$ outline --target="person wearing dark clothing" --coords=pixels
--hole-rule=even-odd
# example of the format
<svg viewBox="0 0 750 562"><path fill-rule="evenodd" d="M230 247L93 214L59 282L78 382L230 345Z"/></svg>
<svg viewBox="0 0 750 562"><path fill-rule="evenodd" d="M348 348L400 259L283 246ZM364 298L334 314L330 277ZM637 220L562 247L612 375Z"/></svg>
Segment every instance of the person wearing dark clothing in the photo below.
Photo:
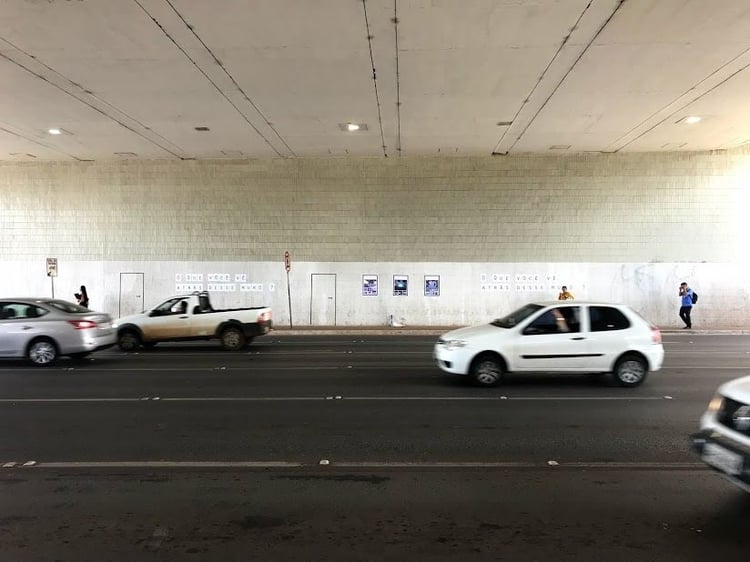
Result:
<svg viewBox="0 0 750 562"><path fill-rule="evenodd" d="M80 285L80 293L75 293L75 296L79 305L87 309L89 304L89 299L85 285Z"/></svg>
<svg viewBox="0 0 750 562"><path fill-rule="evenodd" d="M680 284L678 295L681 297L681 306L679 312L680 317L685 324L684 329L692 329L691 313L693 305L693 292L685 281Z"/></svg>

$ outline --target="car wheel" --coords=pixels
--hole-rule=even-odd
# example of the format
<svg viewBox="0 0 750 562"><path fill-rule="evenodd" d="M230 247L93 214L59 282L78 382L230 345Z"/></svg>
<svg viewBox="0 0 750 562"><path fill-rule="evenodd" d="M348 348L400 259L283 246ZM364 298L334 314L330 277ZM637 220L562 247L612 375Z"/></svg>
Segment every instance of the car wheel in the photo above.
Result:
<svg viewBox="0 0 750 562"><path fill-rule="evenodd" d="M616 365L613 374L617 383L625 387L634 387L639 385L645 380L648 370L647 364L644 359L636 355L626 355L619 360Z"/></svg>
<svg viewBox="0 0 750 562"><path fill-rule="evenodd" d="M121 350L127 352L135 351L140 347L141 343L141 339L138 333L133 330L123 330L118 336L118 345Z"/></svg>
<svg viewBox="0 0 750 562"><path fill-rule="evenodd" d="M53 364L58 358L58 350L54 342L47 338L41 338L32 341L27 350L27 357L34 365L41 366L48 366Z"/></svg>
<svg viewBox="0 0 750 562"><path fill-rule="evenodd" d="M478 385L486 387L495 386L501 382L504 373L502 365L499 360L491 356L485 355L476 359L472 365L470 374L472 381Z"/></svg>
<svg viewBox="0 0 750 562"><path fill-rule="evenodd" d="M228 327L221 332L221 344L224 349L230 351L236 351L241 349L245 344L245 337L241 330L235 327Z"/></svg>

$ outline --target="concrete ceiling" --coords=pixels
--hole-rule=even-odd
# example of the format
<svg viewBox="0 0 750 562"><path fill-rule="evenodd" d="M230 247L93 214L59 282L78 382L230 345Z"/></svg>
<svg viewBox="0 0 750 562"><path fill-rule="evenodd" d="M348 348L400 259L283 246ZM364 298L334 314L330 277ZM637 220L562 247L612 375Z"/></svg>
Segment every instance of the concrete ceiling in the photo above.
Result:
<svg viewBox="0 0 750 562"><path fill-rule="evenodd" d="M375 157L541 153L685 151L734 148L750 141L750 1L741 0L0 0L0 161L368 156ZM366 130L351 132L341 129L347 122L366 124ZM693 114L703 119L695 125L681 122ZM63 135L49 135L49 128L61 128Z"/></svg>

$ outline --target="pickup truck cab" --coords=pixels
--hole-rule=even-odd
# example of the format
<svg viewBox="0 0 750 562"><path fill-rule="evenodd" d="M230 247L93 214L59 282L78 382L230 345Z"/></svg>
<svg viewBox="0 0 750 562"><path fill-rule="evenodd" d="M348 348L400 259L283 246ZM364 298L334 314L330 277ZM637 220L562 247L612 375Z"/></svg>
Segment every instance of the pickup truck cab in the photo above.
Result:
<svg viewBox="0 0 750 562"><path fill-rule="evenodd" d="M272 310L267 307L257 307L217 310L212 307L207 292L197 292L187 295L179 295L168 298L150 311L121 318L114 323L113 327L117 332L117 345L124 351L134 351L141 346L150 347L160 342L219 339L223 348L232 351L238 350L249 344L254 337L268 333L272 327Z"/></svg>

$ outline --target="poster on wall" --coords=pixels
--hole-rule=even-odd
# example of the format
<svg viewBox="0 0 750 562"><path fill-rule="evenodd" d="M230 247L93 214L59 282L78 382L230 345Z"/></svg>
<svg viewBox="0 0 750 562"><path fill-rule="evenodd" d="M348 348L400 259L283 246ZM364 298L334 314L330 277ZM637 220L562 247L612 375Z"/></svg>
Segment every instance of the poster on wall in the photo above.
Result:
<svg viewBox="0 0 750 562"><path fill-rule="evenodd" d="M402 275L394 275L393 280L393 296L408 296L408 276Z"/></svg>
<svg viewBox="0 0 750 562"><path fill-rule="evenodd" d="M362 290L362 296L378 296L378 275L363 275Z"/></svg>
<svg viewBox="0 0 750 562"><path fill-rule="evenodd" d="M432 296L436 297L440 296L440 276L432 275L424 275L424 296Z"/></svg>

